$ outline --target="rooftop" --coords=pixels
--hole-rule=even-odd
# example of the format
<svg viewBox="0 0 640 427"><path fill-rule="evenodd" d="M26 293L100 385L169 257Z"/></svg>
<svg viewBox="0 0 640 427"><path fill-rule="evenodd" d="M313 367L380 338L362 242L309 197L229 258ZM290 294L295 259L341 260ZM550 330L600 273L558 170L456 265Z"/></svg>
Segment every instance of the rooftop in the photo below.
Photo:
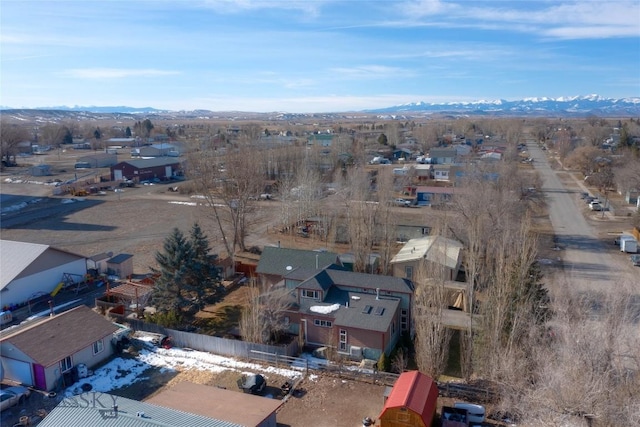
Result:
<svg viewBox="0 0 640 427"><path fill-rule="evenodd" d="M147 402L152 404L207 417L219 419L249 427L258 426L281 406L282 401L268 398L210 386L185 382L181 382L151 397Z"/></svg>
<svg viewBox="0 0 640 427"><path fill-rule="evenodd" d="M17 328L6 329L0 332L0 342L9 342L36 362L45 367L50 366L90 345L95 342L112 334L119 329L116 325L86 306L83 305L52 317L34 321Z"/></svg>

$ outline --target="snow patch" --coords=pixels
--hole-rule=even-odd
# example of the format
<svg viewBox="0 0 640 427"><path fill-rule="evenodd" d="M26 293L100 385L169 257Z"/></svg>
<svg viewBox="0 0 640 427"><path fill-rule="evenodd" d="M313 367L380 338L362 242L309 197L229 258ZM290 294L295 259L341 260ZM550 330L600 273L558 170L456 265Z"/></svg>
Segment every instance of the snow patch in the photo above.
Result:
<svg viewBox="0 0 640 427"><path fill-rule="evenodd" d="M334 305L326 306L311 306L309 310L312 312L322 314L329 314L333 312L338 310L341 306L340 304L332 304Z"/></svg>

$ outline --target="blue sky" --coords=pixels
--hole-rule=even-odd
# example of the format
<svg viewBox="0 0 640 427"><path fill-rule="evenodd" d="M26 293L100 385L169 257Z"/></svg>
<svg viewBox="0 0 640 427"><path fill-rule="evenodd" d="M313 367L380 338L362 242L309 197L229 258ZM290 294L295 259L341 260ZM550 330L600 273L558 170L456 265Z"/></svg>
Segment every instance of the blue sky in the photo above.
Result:
<svg viewBox="0 0 640 427"><path fill-rule="evenodd" d="M385 107L410 102L444 102L572 96L594 94L611 98L640 97L640 0L578 1L506 1L436 0L384 1L194 0L98 1L2 0L0 4L0 105L26 108L67 105L152 107L175 110L333 112Z"/></svg>

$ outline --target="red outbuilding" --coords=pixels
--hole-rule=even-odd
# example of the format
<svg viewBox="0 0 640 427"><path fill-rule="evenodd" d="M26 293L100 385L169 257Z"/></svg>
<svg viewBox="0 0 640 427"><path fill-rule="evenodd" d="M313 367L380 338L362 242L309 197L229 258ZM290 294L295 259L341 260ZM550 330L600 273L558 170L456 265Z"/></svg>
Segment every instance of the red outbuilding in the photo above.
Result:
<svg viewBox="0 0 640 427"><path fill-rule="evenodd" d="M434 419L436 411L438 392L437 384L434 380L418 371L409 371L401 374L389 395L379 416L380 427L398 427L403 426L430 427Z"/></svg>

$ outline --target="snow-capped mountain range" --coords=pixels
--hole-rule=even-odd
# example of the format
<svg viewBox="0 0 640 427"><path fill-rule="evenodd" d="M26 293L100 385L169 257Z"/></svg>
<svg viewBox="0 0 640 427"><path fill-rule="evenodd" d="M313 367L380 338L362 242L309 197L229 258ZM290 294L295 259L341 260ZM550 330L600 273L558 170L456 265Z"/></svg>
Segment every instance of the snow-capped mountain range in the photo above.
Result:
<svg viewBox="0 0 640 427"><path fill-rule="evenodd" d="M605 98L598 95L551 98L543 97L509 101L501 99L495 100L483 100L468 102L454 102L440 103L416 102L376 109L364 110L359 113L398 116L417 116L437 114L495 116L551 116L582 117L590 115L605 117L640 117L640 97L620 98L621 99ZM123 106L62 106L27 109L0 106L0 110L18 112L25 115L32 111L67 113L114 114L149 115L208 116L215 113L216 116L237 115L239 112L227 112L203 110L183 111L162 110L151 107L138 108ZM287 119L293 117L316 116L341 116L347 113L317 113L313 114L287 113L265 113L247 113L257 116L268 116L274 119Z"/></svg>
<svg viewBox="0 0 640 427"><path fill-rule="evenodd" d="M591 114L601 116L635 116L640 114L640 97L624 98L620 99L606 98L595 95L553 98L527 98L515 101L499 100L488 101L484 100L469 102L433 103L417 102L368 111L374 113L406 113L410 112L441 113L445 112L458 113L463 112L469 114L491 114L524 116L531 115L559 115L578 116Z"/></svg>

